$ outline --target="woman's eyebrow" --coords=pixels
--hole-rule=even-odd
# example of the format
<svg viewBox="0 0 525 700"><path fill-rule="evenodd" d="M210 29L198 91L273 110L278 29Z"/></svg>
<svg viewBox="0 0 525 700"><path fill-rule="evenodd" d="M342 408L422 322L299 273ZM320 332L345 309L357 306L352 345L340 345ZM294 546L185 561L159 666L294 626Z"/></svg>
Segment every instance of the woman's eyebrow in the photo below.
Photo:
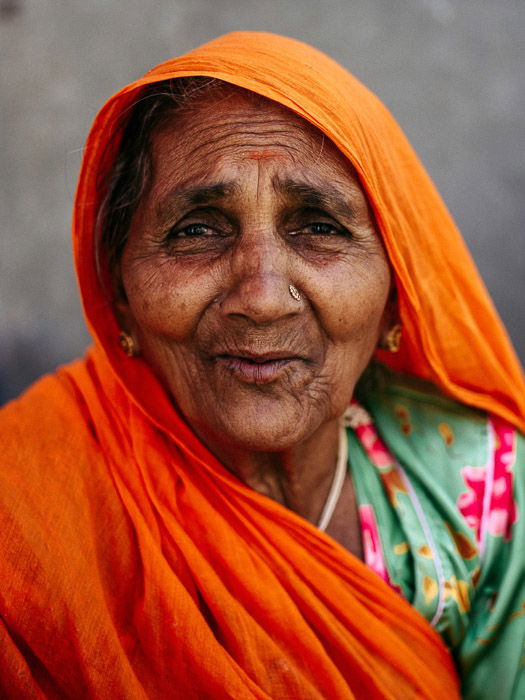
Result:
<svg viewBox="0 0 525 700"><path fill-rule="evenodd" d="M335 187L327 184L321 187L316 187L304 182L299 182L289 179L283 180L277 176L272 183L275 190L286 197L300 203L304 206L326 210L350 220L354 222L357 218L356 212L346 196Z"/></svg>
<svg viewBox="0 0 525 700"><path fill-rule="evenodd" d="M181 211L198 206L203 206L233 196L239 188L236 183L228 182L222 182L209 185L187 187L183 184L173 189L155 205L155 214L157 223L161 226L169 220L174 212Z"/></svg>

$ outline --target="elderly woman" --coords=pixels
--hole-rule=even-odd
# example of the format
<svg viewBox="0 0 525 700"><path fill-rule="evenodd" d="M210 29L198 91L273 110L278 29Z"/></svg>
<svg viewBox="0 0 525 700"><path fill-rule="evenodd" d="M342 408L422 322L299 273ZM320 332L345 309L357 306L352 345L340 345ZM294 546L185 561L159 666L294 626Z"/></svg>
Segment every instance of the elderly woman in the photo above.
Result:
<svg viewBox="0 0 525 700"><path fill-rule="evenodd" d="M0 510L0 688L5 698L454 698L460 691L468 698L525 698L524 453L524 383L513 352L451 219L404 137L379 101L336 63L299 42L264 34L232 34L161 65L111 99L98 115L88 141L75 205L74 234L77 269L86 315L96 343L85 358L42 380L2 412Z"/></svg>

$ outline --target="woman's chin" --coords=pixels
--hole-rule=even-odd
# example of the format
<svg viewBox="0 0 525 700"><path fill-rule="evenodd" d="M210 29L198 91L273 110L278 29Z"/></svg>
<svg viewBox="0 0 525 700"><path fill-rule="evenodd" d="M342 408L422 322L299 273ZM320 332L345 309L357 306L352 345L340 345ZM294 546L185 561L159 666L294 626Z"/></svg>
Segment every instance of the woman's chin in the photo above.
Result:
<svg viewBox="0 0 525 700"><path fill-rule="evenodd" d="M231 412L214 425L200 423L195 426L197 432L210 449L218 454L226 450L230 452L283 452L299 444L313 436L320 424L319 420L306 420L304 416L275 414L271 415L267 412L252 416L239 415L235 412Z"/></svg>

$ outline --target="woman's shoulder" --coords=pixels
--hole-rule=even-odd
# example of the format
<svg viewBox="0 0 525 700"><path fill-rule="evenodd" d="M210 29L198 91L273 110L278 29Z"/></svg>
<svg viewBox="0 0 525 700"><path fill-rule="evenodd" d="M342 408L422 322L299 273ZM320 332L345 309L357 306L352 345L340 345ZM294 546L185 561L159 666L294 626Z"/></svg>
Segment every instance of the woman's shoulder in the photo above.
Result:
<svg viewBox="0 0 525 700"><path fill-rule="evenodd" d="M32 385L19 397L9 402L0 409L0 453L5 461L11 462L30 453L36 456L49 449L61 449L88 436L90 431L90 422L87 418L85 403L81 394L75 384L73 377L84 365L84 361L78 360L59 369L53 374L44 375Z"/></svg>
<svg viewBox="0 0 525 700"><path fill-rule="evenodd" d="M396 374L380 367L374 368L362 401L372 416L377 429L416 493L428 511L436 513L436 522L455 523L455 530L463 532L486 563L489 558L501 559L502 553L510 551L507 546L524 523L519 517L518 501L525 500L525 483L523 467L525 462L525 441L517 429L499 417L462 404L445 395L429 383Z"/></svg>
<svg viewBox="0 0 525 700"><path fill-rule="evenodd" d="M394 373L383 367L372 367L359 388L359 399L371 415L380 435L395 458L395 467L382 477L391 488L398 530L383 533L395 581L403 584L415 606L429 618L434 614L434 623L452 649L462 677L464 697L478 697L481 689L501 689L501 697L522 697L516 690L525 680L521 658L525 636L525 586L523 574L523 554L525 543L525 441L517 429L500 418L463 404L445 395L430 383ZM411 560L398 543L405 537L408 542L415 542L419 534L428 536L424 546L411 547ZM493 668L507 671L504 678L494 679Z"/></svg>
<svg viewBox="0 0 525 700"><path fill-rule="evenodd" d="M0 411L0 624L8 642L0 655L0 665L9 663L19 652L17 644L28 645L38 658L51 658L47 652L50 641L78 637L85 611L92 605L105 612L100 625L107 625L123 601L129 600L129 587L134 575L122 576L122 571L135 572L136 566L133 532L99 443L93 419L94 402L88 393L94 390L95 378L89 380L89 362L80 361L39 380L18 399L11 402ZM73 677L80 662L75 645L69 644L62 649L69 676ZM84 647L96 664L96 652L87 636L81 634L85 642Z"/></svg>
<svg viewBox="0 0 525 700"><path fill-rule="evenodd" d="M62 484L60 491L56 492L54 497L58 502L63 496L65 500L71 491L90 478L100 461L96 433L85 398L75 379L80 373L85 372L84 361L77 361L39 379L18 398L10 402L0 409L0 509L16 510L16 503L26 503L40 494L44 496L55 489L57 483Z"/></svg>
<svg viewBox="0 0 525 700"><path fill-rule="evenodd" d="M358 397L374 417L375 422L387 441L393 441L402 445L417 444L429 454L429 447L436 458L440 453L448 464L451 460L459 464L472 463L482 463L486 460L490 437L490 416L481 410L464 404L445 394L435 384L422 379L394 372L383 365L373 364L363 377L358 390Z"/></svg>
<svg viewBox="0 0 525 700"><path fill-rule="evenodd" d="M411 402L414 408L420 407L420 410L429 410L438 413L461 416L476 422L483 422L486 415L484 411L462 403L445 393L434 383L425 379L397 372L380 363L372 363L363 375L358 386L357 392L362 401L383 402L387 405L393 405L400 400Z"/></svg>
<svg viewBox="0 0 525 700"><path fill-rule="evenodd" d="M369 411L382 435L394 452L399 451L402 455L414 452L418 458L414 464L420 463L426 471L430 464L443 469L432 469L432 478L439 480L441 475L445 487L453 485L449 480L452 474L460 478L461 485L481 476L480 470L472 471L472 467L484 467L487 477L492 485L492 476L498 478L498 466L507 472L514 467L518 458L522 459L525 454L525 439L518 429L498 416L460 402L445 394L431 382L394 372L381 365L374 365L369 370L359 388L359 399Z"/></svg>

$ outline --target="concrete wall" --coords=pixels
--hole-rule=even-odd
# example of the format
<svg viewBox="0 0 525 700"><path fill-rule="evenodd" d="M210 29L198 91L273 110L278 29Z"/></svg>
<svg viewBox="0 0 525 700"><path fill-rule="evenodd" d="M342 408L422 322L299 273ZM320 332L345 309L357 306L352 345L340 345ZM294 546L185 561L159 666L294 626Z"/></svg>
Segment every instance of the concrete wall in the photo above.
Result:
<svg viewBox="0 0 525 700"><path fill-rule="evenodd" d="M245 29L275 31L310 42L343 63L383 99L406 131L459 224L521 356L525 358L524 189L524 106L523 33L525 29L525 2L517 0L134 0L0 0L1 95L0 242L0 402L17 394L37 376L82 353L87 341L70 260L69 226L72 200L84 139L96 111L111 94L155 64L226 31Z"/></svg>

